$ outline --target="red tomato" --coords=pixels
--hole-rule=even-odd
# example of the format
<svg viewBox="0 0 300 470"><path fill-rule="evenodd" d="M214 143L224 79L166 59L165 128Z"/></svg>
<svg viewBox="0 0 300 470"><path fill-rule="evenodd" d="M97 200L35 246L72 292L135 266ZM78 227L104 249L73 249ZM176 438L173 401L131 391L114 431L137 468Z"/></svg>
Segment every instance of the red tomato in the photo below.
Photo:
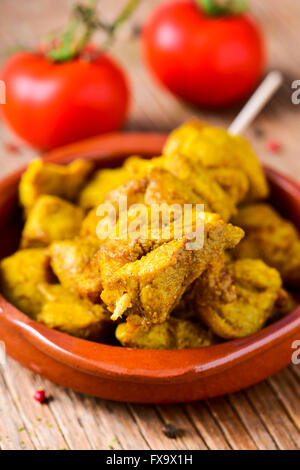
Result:
<svg viewBox="0 0 300 470"><path fill-rule="evenodd" d="M208 107L221 107L230 105L243 99L251 92L261 77L265 63L264 46L261 34L249 17L244 14L221 16L207 16L194 1L186 0L175 0L158 6L148 20L143 30L142 45L144 57L150 69L163 85L180 98L197 105Z"/></svg>
<svg viewBox="0 0 300 470"><path fill-rule="evenodd" d="M6 85L6 104L1 106L3 118L16 133L20 137L33 146L42 150L47 150L98 134L116 130L122 126L127 114L129 99L129 91L126 79L121 69L107 55L101 55L90 61L79 58L63 63L53 63L41 54L27 53L19 53L10 58L4 67L0 76Z"/></svg>

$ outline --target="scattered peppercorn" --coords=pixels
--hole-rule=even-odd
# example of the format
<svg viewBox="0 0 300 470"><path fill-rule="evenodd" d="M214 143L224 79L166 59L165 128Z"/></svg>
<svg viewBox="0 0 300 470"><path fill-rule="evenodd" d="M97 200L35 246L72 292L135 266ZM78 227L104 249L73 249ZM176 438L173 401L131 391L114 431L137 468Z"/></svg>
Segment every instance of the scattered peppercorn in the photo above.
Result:
<svg viewBox="0 0 300 470"><path fill-rule="evenodd" d="M179 429L177 429L174 425L170 423L166 423L162 431L165 435L167 437L171 439L175 439L178 437L182 437L184 433L183 430Z"/></svg>
<svg viewBox="0 0 300 470"><path fill-rule="evenodd" d="M255 127L253 130L255 136L259 138L263 137L264 133L261 128Z"/></svg>
<svg viewBox="0 0 300 470"><path fill-rule="evenodd" d="M11 142L6 142L5 145L6 150L11 153L17 154L21 154L21 151L20 146L15 143Z"/></svg>
<svg viewBox="0 0 300 470"><path fill-rule="evenodd" d="M280 151L282 147L281 143L279 141L275 140L271 140L267 142L267 150L272 153L276 153Z"/></svg>
<svg viewBox="0 0 300 470"><path fill-rule="evenodd" d="M142 26L139 24L137 24L132 27L132 36L135 37L139 37L141 34L142 30Z"/></svg>
<svg viewBox="0 0 300 470"><path fill-rule="evenodd" d="M42 404L45 403L46 399L46 394L45 390L40 389L42 390L37 390L34 395L34 399L38 402Z"/></svg>

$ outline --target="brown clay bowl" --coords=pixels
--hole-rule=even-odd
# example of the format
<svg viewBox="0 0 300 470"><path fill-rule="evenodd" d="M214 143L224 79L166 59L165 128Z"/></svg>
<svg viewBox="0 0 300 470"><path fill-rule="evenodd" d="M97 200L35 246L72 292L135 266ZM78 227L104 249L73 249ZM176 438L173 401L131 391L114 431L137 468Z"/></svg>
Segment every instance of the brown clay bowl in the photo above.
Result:
<svg viewBox="0 0 300 470"><path fill-rule="evenodd" d="M258 333L249 337L205 348L172 351L136 350L100 344L72 337L45 327L33 321L0 296L0 339L6 343L7 353L26 367L56 383L90 395L121 401L148 403L156 403L187 402L216 396L239 390L258 382L282 369L290 363L293 351L292 344L296 339L300 339L300 307L283 319L265 328ZM166 137L160 134L140 134L111 134L59 149L45 156L46 161L61 163L67 163L78 157L95 160L98 167L113 166L118 165L127 155L136 154L147 156L159 155ZM17 208L17 186L23 169L3 180L0 185L0 258L8 255L17 249L20 230L20 215ZM292 220L300 227L300 185L271 169L265 169L272 189L272 202L279 207L284 215Z"/></svg>

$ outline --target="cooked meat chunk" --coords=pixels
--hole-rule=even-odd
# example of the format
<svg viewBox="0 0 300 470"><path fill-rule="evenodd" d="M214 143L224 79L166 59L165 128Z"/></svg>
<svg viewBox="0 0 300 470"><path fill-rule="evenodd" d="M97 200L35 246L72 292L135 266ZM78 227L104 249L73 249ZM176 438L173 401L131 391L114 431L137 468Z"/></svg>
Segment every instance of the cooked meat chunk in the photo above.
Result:
<svg viewBox="0 0 300 470"><path fill-rule="evenodd" d="M83 210L68 202L55 196L48 195L44 195L39 197L29 214L23 230L21 245L22 248L39 247L47 246L52 242L58 240L71 239L79 234L84 216Z"/></svg>
<svg viewBox="0 0 300 470"><path fill-rule="evenodd" d="M226 223L236 212L235 206L232 200L215 180L211 176L207 170L187 157L180 155L170 155L165 157L165 167L188 187L192 188L193 192L197 194L202 200L206 202L213 212L217 212Z"/></svg>
<svg viewBox="0 0 300 470"><path fill-rule="evenodd" d="M49 327L79 337L92 339L104 342L110 338L113 328L113 323L109 318L109 314L103 305L94 305L86 299L82 299L66 290L60 285L44 285L40 284L39 288L44 298L44 302L41 311L37 316L37 320Z"/></svg>
<svg viewBox="0 0 300 470"><path fill-rule="evenodd" d="M127 210L131 205L139 203L145 203L144 198L146 189L148 182L145 178L142 180L136 180L130 181L121 185L116 189L108 192L105 196L103 202L103 210L106 203L109 204L114 208L116 218L115 223L118 219L120 210ZM81 232L82 237L98 237L97 232L97 228L100 221L108 216L108 214L104 209L103 215L98 213L98 207L90 210L83 222ZM122 202L120 202L122 197L126 198L124 208L122 208Z"/></svg>
<svg viewBox="0 0 300 470"><path fill-rule="evenodd" d="M211 171L217 182L223 187L225 191L228 189L228 170L224 185L224 174L222 174L221 169L234 170L233 182L237 183L238 187L234 190L239 199L234 202L238 202L246 198L250 201L265 198L268 194L268 187L260 164L250 145L243 137L230 135L226 130L216 127L209 126L201 122L193 121L185 124L174 131L170 135L164 149L164 154L172 156L176 158L177 154L183 155ZM244 180L240 179L236 170L241 170L248 179L248 185L246 185ZM249 186L247 194L245 192ZM217 173L214 169L218 169Z"/></svg>
<svg viewBox="0 0 300 470"><path fill-rule="evenodd" d="M127 158L123 166L127 173L128 173L129 177L128 179L133 180L138 180L146 177L151 170L157 168L164 168L164 158L163 156L147 159L137 156L132 156Z"/></svg>
<svg viewBox="0 0 300 470"><path fill-rule="evenodd" d="M123 223L123 217L120 217L116 227L114 235L109 235L102 244L97 255L104 287L114 273L116 271L127 263L134 262L151 251L172 240L180 238L184 235L199 237L198 231L207 223L218 223L220 220L219 215L199 212L195 206L191 206L191 220L186 220L181 217L182 212L179 204L180 213L174 212L164 212L163 208L156 213L156 220L154 217L153 207L147 207L145 213L140 214L137 220L136 213L130 209L126 214L125 227Z"/></svg>
<svg viewBox="0 0 300 470"><path fill-rule="evenodd" d="M81 192L79 198L79 205L84 209L89 209L94 208L103 203L105 198L106 193L116 188L126 182L129 178L127 173L124 168L118 168L114 169L105 169L97 171L93 176L90 182L88 182Z"/></svg>
<svg viewBox="0 0 300 470"><path fill-rule="evenodd" d="M105 200L109 201L117 205L121 198L126 198L128 209L132 204L144 203L148 205L164 203L169 204L203 204L206 202L184 182L180 180L165 168L153 168L149 166L141 178L128 181L114 190L106 194ZM210 207L206 206L205 209L208 211ZM147 166L151 161L146 161Z"/></svg>
<svg viewBox="0 0 300 470"><path fill-rule="evenodd" d="M209 205L205 199L195 191L191 185L186 184L186 182L179 179L169 171L163 168L152 168L148 174L148 183L145 195L145 203L148 205L165 203L169 205L178 204L182 205L185 204L204 204L204 210L209 213L211 210Z"/></svg>
<svg viewBox="0 0 300 470"><path fill-rule="evenodd" d="M130 180L119 186L115 189L107 193L105 197L105 201L108 201L115 205L117 209L121 198L126 198L126 202L127 208L134 204L140 203L144 203L145 192L148 184L148 178L142 178L138 180Z"/></svg>
<svg viewBox="0 0 300 470"><path fill-rule="evenodd" d="M89 211L83 221L81 229L80 234L82 238L88 237L97 238L97 226L100 220L100 218L97 214L97 208L94 208Z"/></svg>
<svg viewBox="0 0 300 470"><path fill-rule="evenodd" d="M75 200L80 189L87 179L93 168L93 162L82 160L77 160L67 166L44 163L40 158L32 161L27 170L22 177L19 190L20 201L27 214L41 195L46 194L57 196L71 201Z"/></svg>
<svg viewBox="0 0 300 470"><path fill-rule="evenodd" d="M148 206L146 216L141 213L139 225L135 223L137 215L132 205L126 213L125 234L123 228L123 216L118 220L115 232L116 236L108 235L97 254L101 271L101 277L105 283L115 271L126 264L137 260L162 244L174 239L177 228L176 209L180 208L180 215L182 215L181 205L189 204L192 212L192 222L195 231L197 214L195 204L202 204L202 199L169 172L161 168L149 170L148 176L140 180L134 180L132 185L126 184L112 192L112 203L116 203L120 196L127 196L127 190L130 190L128 198L132 204L142 202ZM174 212L170 211L168 217L167 226L163 225L167 222L161 219L165 215L164 204L174 208ZM157 210L157 226L154 225L154 203ZM139 232L130 230L131 222L135 228L140 229ZM137 188L137 192L131 192L132 187ZM106 196L111 197L110 193Z"/></svg>
<svg viewBox="0 0 300 470"><path fill-rule="evenodd" d="M136 325L132 322L128 321L119 325L116 330L116 337L123 346L132 348L151 349L163 350L170 349L176 349L195 348L208 346L212 344L212 335L199 325L188 321L175 318L170 318L163 323L148 327L144 327L140 325Z"/></svg>
<svg viewBox="0 0 300 470"><path fill-rule="evenodd" d="M280 291L273 310L272 315L269 319L273 322L282 318L296 309L298 304L297 303L291 294L284 289L281 289Z"/></svg>
<svg viewBox="0 0 300 470"><path fill-rule="evenodd" d="M211 177L221 186L224 191L231 199L235 204L237 204L244 199L248 192L249 188L249 181L246 174L242 170L233 168L210 168L209 171Z"/></svg>
<svg viewBox="0 0 300 470"><path fill-rule="evenodd" d="M115 234L109 235L106 240L102 243L96 256L103 281L103 286L105 286L111 277L116 271L127 263L136 261L156 247L168 240L164 240L159 243L159 240L154 240L151 236L151 227L144 224L150 220L150 210L147 210L147 220L141 219L141 224L134 228L138 230L130 232L131 222L136 221L136 214L129 211L126 212L126 217L124 225L122 216L118 221L115 230ZM141 228L145 225L145 231Z"/></svg>
<svg viewBox="0 0 300 470"><path fill-rule="evenodd" d="M267 266L263 261L259 260L244 259L227 264L228 274L232 279L232 287L230 296L224 296L223 291L215 288L215 283L211 282L214 276L214 266L204 273L196 283L194 289L196 306L199 317L212 331L216 335L222 338L227 339L239 338L250 335L260 330L273 313L274 307L279 296L282 282L279 273L274 269ZM217 278L220 272L218 267L216 272Z"/></svg>
<svg viewBox="0 0 300 470"><path fill-rule="evenodd" d="M99 249L99 242L93 239L80 239L78 238L73 240L58 242L52 244L49 249L51 264L53 270L60 282L64 287L82 297L86 297L95 303L99 303L100 299L100 294L102 290L102 285L99 267L94 256Z"/></svg>
<svg viewBox="0 0 300 470"><path fill-rule="evenodd" d="M50 268L50 261L48 249L32 249L22 250L17 252L11 256L2 260L0 264L1 291L8 301L34 319L40 311L42 306L43 300L42 296L38 289L38 285L42 283L50 283L56 280Z"/></svg>
<svg viewBox="0 0 300 470"><path fill-rule="evenodd" d="M212 210L222 216L223 220L228 221L232 215L236 213L235 204L230 195L227 194L204 167L191 159L179 154L175 155L172 154L147 160L137 157L131 157L125 162L125 166L129 174L136 179L148 178L153 180L147 193L149 194L148 204L151 203L150 195L154 198L152 203L156 203L155 196L160 200L163 199L168 203L169 199L173 201L185 204L190 195L192 199L188 202L195 201L205 204L205 210L208 211ZM233 177L229 175L224 175L224 171L222 177L226 182L227 186L231 185ZM245 179L243 176L241 186L245 186ZM232 191L234 192L242 190L239 188ZM163 184L164 176L167 181ZM155 189L159 189L155 195ZM182 197L184 190L186 195Z"/></svg>
<svg viewBox="0 0 300 470"><path fill-rule="evenodd" d="M284 283L289 286L294 286L296 287L300 285L300 240L299 235L294 225L280 216L273 207L267 204L256 204L241 208L233 222L242 227L246 231L246 236L239 246L238 245L232 254L237 258L258 258L263 259L268 265L277 269L280 273Z"/></svg>
<svg viewBox="0 0 300 470"><path fill-rule="evenodd" d="M196 250L188 249L190 243L187 238L172 241L155 249L137 261L129 263L115 272L107 282L101 296L102 299L112 313L114 321L125 313L128 315L133 312L141 316L146 324L152 324L161 323L166 320L169 314L179 302L182 296L191 283L201 275L215 256L219 256L225 249L234 247L239 241L243 235L242 229L225 224L219 219L213 218L204 224L204 242L202 248Z"/></svg>
<svg viewBox="0 0 300 470"><path fill-rule="evenodd" d="M110 281L112 275L119 269L130 262L134 262L139 259L145 254L150 251L153 246L154 248L154 243L150 245L149 251L144 251L143 244L138 240L127 241L119 240L109 240L103 244L96 255L98 260L98 264L103 282L103 287L105 287Z"/></svg>

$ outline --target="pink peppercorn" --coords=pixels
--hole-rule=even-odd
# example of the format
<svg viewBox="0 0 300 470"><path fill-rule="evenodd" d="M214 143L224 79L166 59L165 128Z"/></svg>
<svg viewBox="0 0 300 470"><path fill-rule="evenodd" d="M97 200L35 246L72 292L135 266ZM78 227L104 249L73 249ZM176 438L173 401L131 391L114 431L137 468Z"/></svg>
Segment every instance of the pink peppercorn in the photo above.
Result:
<svg viewBox="0 0 300 470"><path fill-rule="evenodd" d="M34 395L34 399L40 403L42 404L43 403L46 401L46 394L45 390L37 390Z"/></svg>
<svg viewBox="0 0 300 470"><path fill-rule="evenodd" d="M18 154L22 153L21 152L20 146L15 143L11 142L6 142L5 145L6 150L11 153Z"/></svg>
<svg viewBox="0 0 300 470"><path fill-rule="evenodd" d="M276 140L270 140L267 144L267 149L272 153L276 153L281 150L282 146L280 142Z"/></svg>

